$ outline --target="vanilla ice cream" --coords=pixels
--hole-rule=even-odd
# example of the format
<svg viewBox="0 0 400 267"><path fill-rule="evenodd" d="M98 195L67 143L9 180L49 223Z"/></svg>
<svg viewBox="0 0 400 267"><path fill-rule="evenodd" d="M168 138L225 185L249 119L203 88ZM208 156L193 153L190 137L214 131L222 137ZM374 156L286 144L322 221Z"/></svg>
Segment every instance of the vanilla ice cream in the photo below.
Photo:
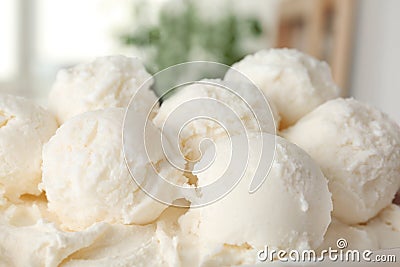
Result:
<svg viewBox="0 0 400 267"><path fill-rule="evenodd" d="M275 105L281 118L281 128L285 128L293 124L303 116L325 101L338 97L340 93L339 89L332 80L330 68L327 64L307 55L292 49L271 49L269 50L263 50L251 55L246 56L243 60L232 65L233 68L248 76L266 95L269 100ZM234 81L240 79L235 71L228 71L224 79Z"/></svg>
<svg viewBox="0 0 400 267"><path fill-rule="evenodd" d="M184 156L188 159L194 161L199 160L201 154L200 147L201 142L206 138L216 140L231 135L231 136L249 131L262 131L271 133L275 133L276 128L279 123L279 117L273 105L269 105L261 92L255 92L250 89L258 90L254 87L252 88L243 83L234 83L218 80L203 80L198 83L193 84L184 87L178 90L171 96L163 102L158 112L153 121L165 134L170 135L170 140L179 140L180 148Z"/></svg>
<svg viewBox="0 0 400 267"><path fill-rule="evenodd" d="M169 207L163 212L158 220L151 224L143 226L129 225L108 225L103 234L91 245L70 256L63 266L77 267L82 266L102 266L106 267L111 266L171 266L169 267L181 266L180 259L178 253L178 241L177 236L178 228L177 219L186 210L181 208ZM186 249L190 250L192 248L188 247Z"/></svg>
<svg viewBox="0 0 400 267"><path fill-rule="evenodd" d="M132 97L143 84L143 89L147 94L151 95L155 103L157 99L155 95L149 88L151 75L147 72L139 59L120 56L110 56L108 57L100 57L90 63L80 64L69 69L63 69L58 72L57 77L49 96L49 105L51 109L57 117L58 121L62 123L72 116L89 111L111 107L126 107Z"/></svg>
<svg viewBox="0 0 400 267"><path fill-rule="evenodd" d="M102 266L106 267L111 266L144 266L167 267L180 266L180 263L176 247L177 243L171 238L160 228L155 224L145 225L147 226L127 225L106 225L106 228L90 246L83 248L66 259L62 267L96 266L98 267Z"/></svg>
<svg viewBox="0 0 400 267"><path fill-rule="evenodd" d="M380 248L378 241L375 236L369 231L369 227L356 225L349 225L345 224L334 218L332 218L332 222L329 226L324 238L323 244L318 248L318 251L333 249L354 250L365 250L363 249L375 250Z"/></svg>
<svg viewBox="0 0 400 267"><path fill-rule="evenodd" d="M270 49L248 56L233 66L251 79L260 91L235 70L229 70L223 80L202 80L178 89L159 106L157 98L150 88L153 81L138 59L119 56L104 57L59 72L49 98L49 104L56 118L41 108L20 97L0 95L0 266L64 267L97 266L147 266L164 267L253 265L260 262L260 253L266 249L303 252L313 248L317 253L327 249L382 249L400 246L400 207L390 203L400 187L400 127L384 114L353 99L335 99L341 91L333 82L328 65L292 49ZM58 129L57 119L62 125Z"/></svg>
<svg viewBox="0 0 400 267"><path fill-rule="evenodd" d="M328 180L334 206L333 215L345 223L352 224L366 222L391 203L400 186L400 129L398 125L384 114L378 110L352 99L336 99L323 104L300 120L293 126L282 133L285 137L302 148L312 156L320 166Z"/></svg>
<svg viewBox="0 0 400 267"><path fill-rule="evenodd" d="M390 204L390 205L381 211L378 216L371 220L366 226L371 233L375 236L378 242L380 249L399 248L400 246L400 207L394 204Z"/></svg>
<svg viewBox="0 0 400 267"><path fill-rule="evenodd" d="M337 249L337 239L345 239L347 244L346 249L352 249L363 250L367 249L371 250L397 248L400 247L400 206L392 204L385 208L375 217L365 224L359 225L347 225L334 218L325 235L323 245L320 246L320 250L330 248Z"/></svg>
<svg viewBox="0 0 400 267"><path fill-rule="evenodd" d="M104 221L112 223L134 224L144 224L155 220L167 206L154 200L143 192L132 179L125 164L122 146L122 124L124 113L123 108L112 108L103 110L88 112L77 116L64 123L57 132L43 148L43 182L41 186L46 192L49 203L49 209L57 215L67 229L82 229L91 225L96 222ZM136 146L132 145L133 153L137 153L135 162L129 162L131 166L140 169L140 173L147 179L153 179L148 172L152 165L144 151L134 151ZM169 181L184 183L181 173L173 169L169 170L164 168L162 172ZM163 165L163 159L158 157L157 166ZM131 137L136 142L144 142L141 138Z"/></svg>
<svg viewBox="0 0 400 267"><path fill-rule="evenodd" d="M8 95L0 95L0 206L7 200L16 201L22 194L39 194L38 184L39 184L41 177L42 147L55 132L58 126L54 117L45 110L26 99L19 97Z"/></svg>
<svg viewBox="0 0 400 267"><path fill-rule="evenodd" d="M57 266L66 258L78 250L83 248L94 242L102 233L103 229L98 229L99 226L96 225L80 233L73 233L63 232L56 228L54 224L42 221L38 221L36 225L21 227L17 227L10 225L0 224L0 240L3 240L0 244L0 263L4 266ZM19 240L22 242L15 242Z"/></svg>
<svg viewBox="0 0 400 267"><path fill-rule="evenodd" d="M69 232L61 230L58 225L43 218L39 207L34 203L13 204L3 211L0 217L0 266L29 266L36 267L43 266L47 267L66 266L130 266L134 263L137 266L179 266L179 259L174 239L167 235L162 228L155 224L150 224L145 226L110 224L102 222L95 224L84 230L75 232Z"/></svg>
<svg viewBox="0 0 400 267"><path fill-rule="evenodd" d="M6 202L8 203L0 208L0 224L11 225L17 227L21 227L33 225L37 223L37 221L42 219L48 221L50 221L58 225L60 223L58 219L54 214L49 212L47 208L48 203L44 193L39 196L29 195L23 195L17 203Z"/></svg>
<svg viewBox="0 0 400 267"><path fill-rule="evenodd" d="M332 209L331 195L328 189L327 181L319 168L314 162L304 151L280 137L276 137L276 149L274 161L266 179L259 189L253 194L249 194L249 184L254 175L258 162L257 160L250 160L246 171L242 179L230 193L218 201L200 208L193 208L180 218L183 236L198 239L198 265L211 260L221 254L227 254L232 256L224 256L225 260L238 260L238 262L224 262L225 265L234 265L243 262L255 261L257 256L256 251L267 245L271 248L286 249L297 249L301 251L305 249L316 248L322 243L324 235L331 220L330 213ZM206 184L215 179L225 167L220 164L227 165L226 158L229 153L229 143L227 139L223 139L216 142L216 157L211 167L197 175L199 185ZM256 150L269 134L250 138L250 150ZM204 158L208 158L206 153Z"/></svg>

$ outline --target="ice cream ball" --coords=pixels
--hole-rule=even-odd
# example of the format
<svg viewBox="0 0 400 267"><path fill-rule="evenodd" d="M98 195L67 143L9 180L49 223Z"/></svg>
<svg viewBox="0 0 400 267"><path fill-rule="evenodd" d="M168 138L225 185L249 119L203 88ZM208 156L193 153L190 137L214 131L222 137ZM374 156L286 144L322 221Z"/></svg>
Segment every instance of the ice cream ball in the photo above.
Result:
<svg viewBox="0 0 400 267"><path fill-rule="evenodd" d="M326 179L317 165L303 150L283 138L276 136L276 147L274 159L267 177L255 193L249 193L249 185L254 176L259 162L257 157L250 159L246 170L242 178L234 188L222 198L217 201L202 207L192 208L179 219L183 235L188 237L197 238L199 255L197 261L202 262L210 260L217 250L224 254L230 254L237 256L231 258L249 263L249 254L265 247L287 250L294 249L302 251L306 249L315 249L322 243L324 235L331 220L332 202ZM199 187L216 180L215 177L221 177L222 170L227 170L229 164L226 160L230 147L228 139L222 139L216 142L215 159L210 167L197 175ZM270 136L264 133L260 136L252 136L249 140L249 152L257 150ZM257 254L253 254L253 260L257 260ZM200 188L199 194L205 194ZM230 259L225 255L222 259ZM206 153L203 159L208 158ZM242 252L242 256L237 255Z"/></svg>
<svg viewBox="0 0 400 267"><path fill-rule="evenodd" d="M201 149L206 149L206 143L201 142L207 138L215 141L224 137L231 136L246 132L259 131L274 133L279 124L280 119L274 106L267 101L263 94L254 87L241 81L236 83L218 80L206 79L193 84L178 89L168 98L163 102L157 114L153 120L154 124L164 132L168 136L170 140L178 140L179 146L183 156L190 161L198 161L201 157Z"/></svg>
<svg viewBox="0 0 400 267"><path fill-rule="evenodd" d="M246 57L232 66L236 71L228 71L224 79L234 81L241 78L237 74L238 71L244 74L251 80L264 92L267 97L276 107L278 112L281 117L281 129L286 128L327 100L335 98L339 96L340 90L333 80L331 74L330 68L326 62L320 61L310 56L293 49L271 49L267 50L262 50Z"/></svg>
<svg viewBox="0 0 400 267"><path fill-rule="evenodd" d="M130 100L137 91L140 88L156 101L158 101L153 91L149 90L151 83L151 76L146 70L141 61L137 58L133 58L122 56L108 56L95 59L93 62L80 64L68 69L62 69L58 73L49 96L49 104L50 108L56 116L59 122L62 123L75 115L89 111L113 107L127 107Z"/></svg>
<svg viewBox="0 0 400 267"><path fill-rule="evenodd" d="M329 181L329 187L332 194L334 208L332 214L346 224L353 224L366 222L391 203L400 186L400 127L386 115L380 111L356 100L340 98L326 102L300 120L293 126L284 131L282 135L308 152L320 166Z"/></svg>
<svg viewBox="0 0 400 267"><path fill-rule="evenodd" d="M124 115L124 108L110 108L102 110L87 112L76 116L64 123L50 140L43 148L43 180L41 187L46 193L49 202L48 207L50 211L55 213L63 224L63 227L74 230L84 229L96 222L104 221L111 223L134 224L145 224L154 221L168 206L155 200L140 189L130 175L128 168L125 162L122 141L122 127ZM144 179L155 179L156 173L151 171L156 163L158 167L162 168L166 160L160 157L154 162L149 161L147 155L140 150L135 151L135 142L144 142L141 138L132 136L133 146L129 147L136 156L133 162L128 162L132 168L140 169ZM163 173L163 177L173 183L178 183L183 176L176 170L164 168L156 171ZM170 193L173 198L173 192Z"/></svg>
<svg viewBox="0 0 400 267"><path fill-rule="evenodd" d="M24 194L40 195L38 185L41 179L42 147L50 138L55 132L58 126L55 118L47 111L29 100L20 97L2 94L0 97L0 205L7 200L13 201L17 201L20 196Z"/></svg>

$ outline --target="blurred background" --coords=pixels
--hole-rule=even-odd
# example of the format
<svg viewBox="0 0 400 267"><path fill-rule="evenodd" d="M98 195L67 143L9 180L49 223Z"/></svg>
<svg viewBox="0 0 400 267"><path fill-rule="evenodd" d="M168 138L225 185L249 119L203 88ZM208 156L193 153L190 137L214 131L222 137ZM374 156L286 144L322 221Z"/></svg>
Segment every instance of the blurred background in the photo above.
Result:
<svg viewBox="0 0 400 267"><path fill-rule="evenodd" d="M33 98L44 104L58 69L89 61L96 57L113 54L135 55L143 59L149 71L154 72L174 64L190 60L212 60L230 65L248 54L264 48L279 47L293 47L326 61L331 65L334 78L342 89L343 96L352 96L378 107L400 122L400 74L397 69L400 58L400 19L398 15L400 0L254 0L250 1L240 0L102 0L0 0L0 92L22 95Z"/></svg>

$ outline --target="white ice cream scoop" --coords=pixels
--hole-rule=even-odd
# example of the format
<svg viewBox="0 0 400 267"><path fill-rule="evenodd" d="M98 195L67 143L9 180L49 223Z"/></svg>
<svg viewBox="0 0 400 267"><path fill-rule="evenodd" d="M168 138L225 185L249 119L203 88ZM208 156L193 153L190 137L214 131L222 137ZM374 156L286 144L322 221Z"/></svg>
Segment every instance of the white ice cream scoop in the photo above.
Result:
<svg viewBox="0 0 400 267"><path fill-rule="evenodd" d="M260 51L252 55L248 55L242 60L232 65L232 68L246 75L264 92L268 99L276 106L278 113L281 117L281 128L285 128L293 124L299 119L319 105L328 100L338 97L340 93L339 89L333 81L328 64L293 49L272 49ZM236 71L228 71L224 80L233 81L240 79Z"/></svg>
<svg viewBox="0 0 400 267"><path fill-rule="evenodd" d="M23 98L9 95L0 95L0 205L3 197L13 201L17 200L22 194L34 194L36 195L40 193L38 187L41 177L42 147L55 132L58 126L54 117L47 111L28 100Z"/></svg>
<svg viewBox="0 0 400 267"><path fill-rule="evenodd" d="M282 133L282 135L308 152L319 165L329 181L329 186L332 196L334 208L333 215L345 223L352 224L366 222L391 203L400 186L400 127L386 115L374 108L353 99L343 99L339 98L325 103L301 119L293 126Z"/></svg>
<svg viewBox="0 0 400 267"><path fill-rule="evenodd" d="M327 181L318 166L302 149L282 138L277 137L275 156L269 173L261 187L255 193L249 194L249 186L259 163L255 160L250 160L246 171L240 182L224 197L217 201L206 206L189 210L180 220L183 233L183 240L188 237L198 240L198 260L200 264L219 257L215 255L232 255L222 258L239 260L252 254L254 262L257 256L256 252L267 245L271 248L304 250L309 248L316 249L321 243L326 230L331 220L330 213L332 209L331 195L328 189ZM216 143L216 158L211 167L198 175L198 184L202 185L214 182L226 169L230 163L226 159L230 153L229 139L222 139ZM249 143L250 150L255 150L262 145L262 140L267 141L268 135L264 134L260 137L250 138ZM239 262L223 262L224 265L235 265Z"/></svg>
<svg viewBox="0 0 400 267"><path fill-rule="evenodd" d="M140 189L131 176L126 165L122 145L122 124L125 110L121 108L112 108L103 110L88 112L77 116L64 123L57 132L43 148L43 182L41 186L46 192L49 203L49 209L58 215L64 226L71 229L83 229L96 222L104 221L112 223L133 224L143 224L153 222L168 206L153 199ZM135 154L135 158L127 163L131 168L140 170L137 174L141 175L144 180L152 180L156 179L157 172L151 172L156 164L160 169L156 170L162 173L164 178L170 181L182 184L186 181L178 170L162 167L166 160L162 158L162 154L153 162L149 161L146 151L136 150L137 144L128 148ZM144 141L139 136L130 136L133 144ZM173 192L169 192L173 198ZM158 131L154 126L153 130Z"/></svg>
<svg viewBox="0 0 400 267"><path fill-rule="evenodd" d="M142 63L138 58L132 58L121 56L109 56L107 57L100 57L89 63L80 64L68 69L63 69L58 72L57 77L49 96L49 105L51 109L57 117L58 121L62 123L73 116L88 111L113 107L127 107L130 100L142 85L144 90L156 100L156 95L148 88L151 84L151 75L147 72Z"/></svg>
<svg viewBox="0 0 400 267"><path fill-rule="evenodd" d="M221 138L253 131L262 131L274 134L279 126L279 117L273 104L269 104L261 91L254 86L244 83L243 79L239 82L233 82L216 80L202 80L197 83L185 86L176 90L173 95L164 101L153 121L165 134L169 135L171 140L178 140L183 156L190 161L198 161L201 157L201 149L206 149L206 143L201 143L205 139L215 141Z"/></svg>

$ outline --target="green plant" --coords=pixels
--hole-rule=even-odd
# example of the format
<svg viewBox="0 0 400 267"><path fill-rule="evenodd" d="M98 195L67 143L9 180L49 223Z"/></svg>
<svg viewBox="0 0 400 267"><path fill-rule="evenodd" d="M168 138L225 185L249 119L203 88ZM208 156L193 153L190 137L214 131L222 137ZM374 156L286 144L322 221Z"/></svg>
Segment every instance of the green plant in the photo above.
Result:
<svg viewBox="0 0 400 267"><path fill-rule="evenodd" d="M209 21L201 17L196 8L195 0L186 0L183 7L180 12L170 12L167 5L159 12L159 25L139 27L132 33L122 35L121 40L125 45L138 47L147 51L149 55L146 64L149 70L153 73L172 65L192 60L211 60L230 65L239 60L247 54L254 51L247 51L243 47L242 42L251 38L259 38L264 34L263 29L259 20L253 17L248 18L240 16L227 7L216 20Z"/></svg>

